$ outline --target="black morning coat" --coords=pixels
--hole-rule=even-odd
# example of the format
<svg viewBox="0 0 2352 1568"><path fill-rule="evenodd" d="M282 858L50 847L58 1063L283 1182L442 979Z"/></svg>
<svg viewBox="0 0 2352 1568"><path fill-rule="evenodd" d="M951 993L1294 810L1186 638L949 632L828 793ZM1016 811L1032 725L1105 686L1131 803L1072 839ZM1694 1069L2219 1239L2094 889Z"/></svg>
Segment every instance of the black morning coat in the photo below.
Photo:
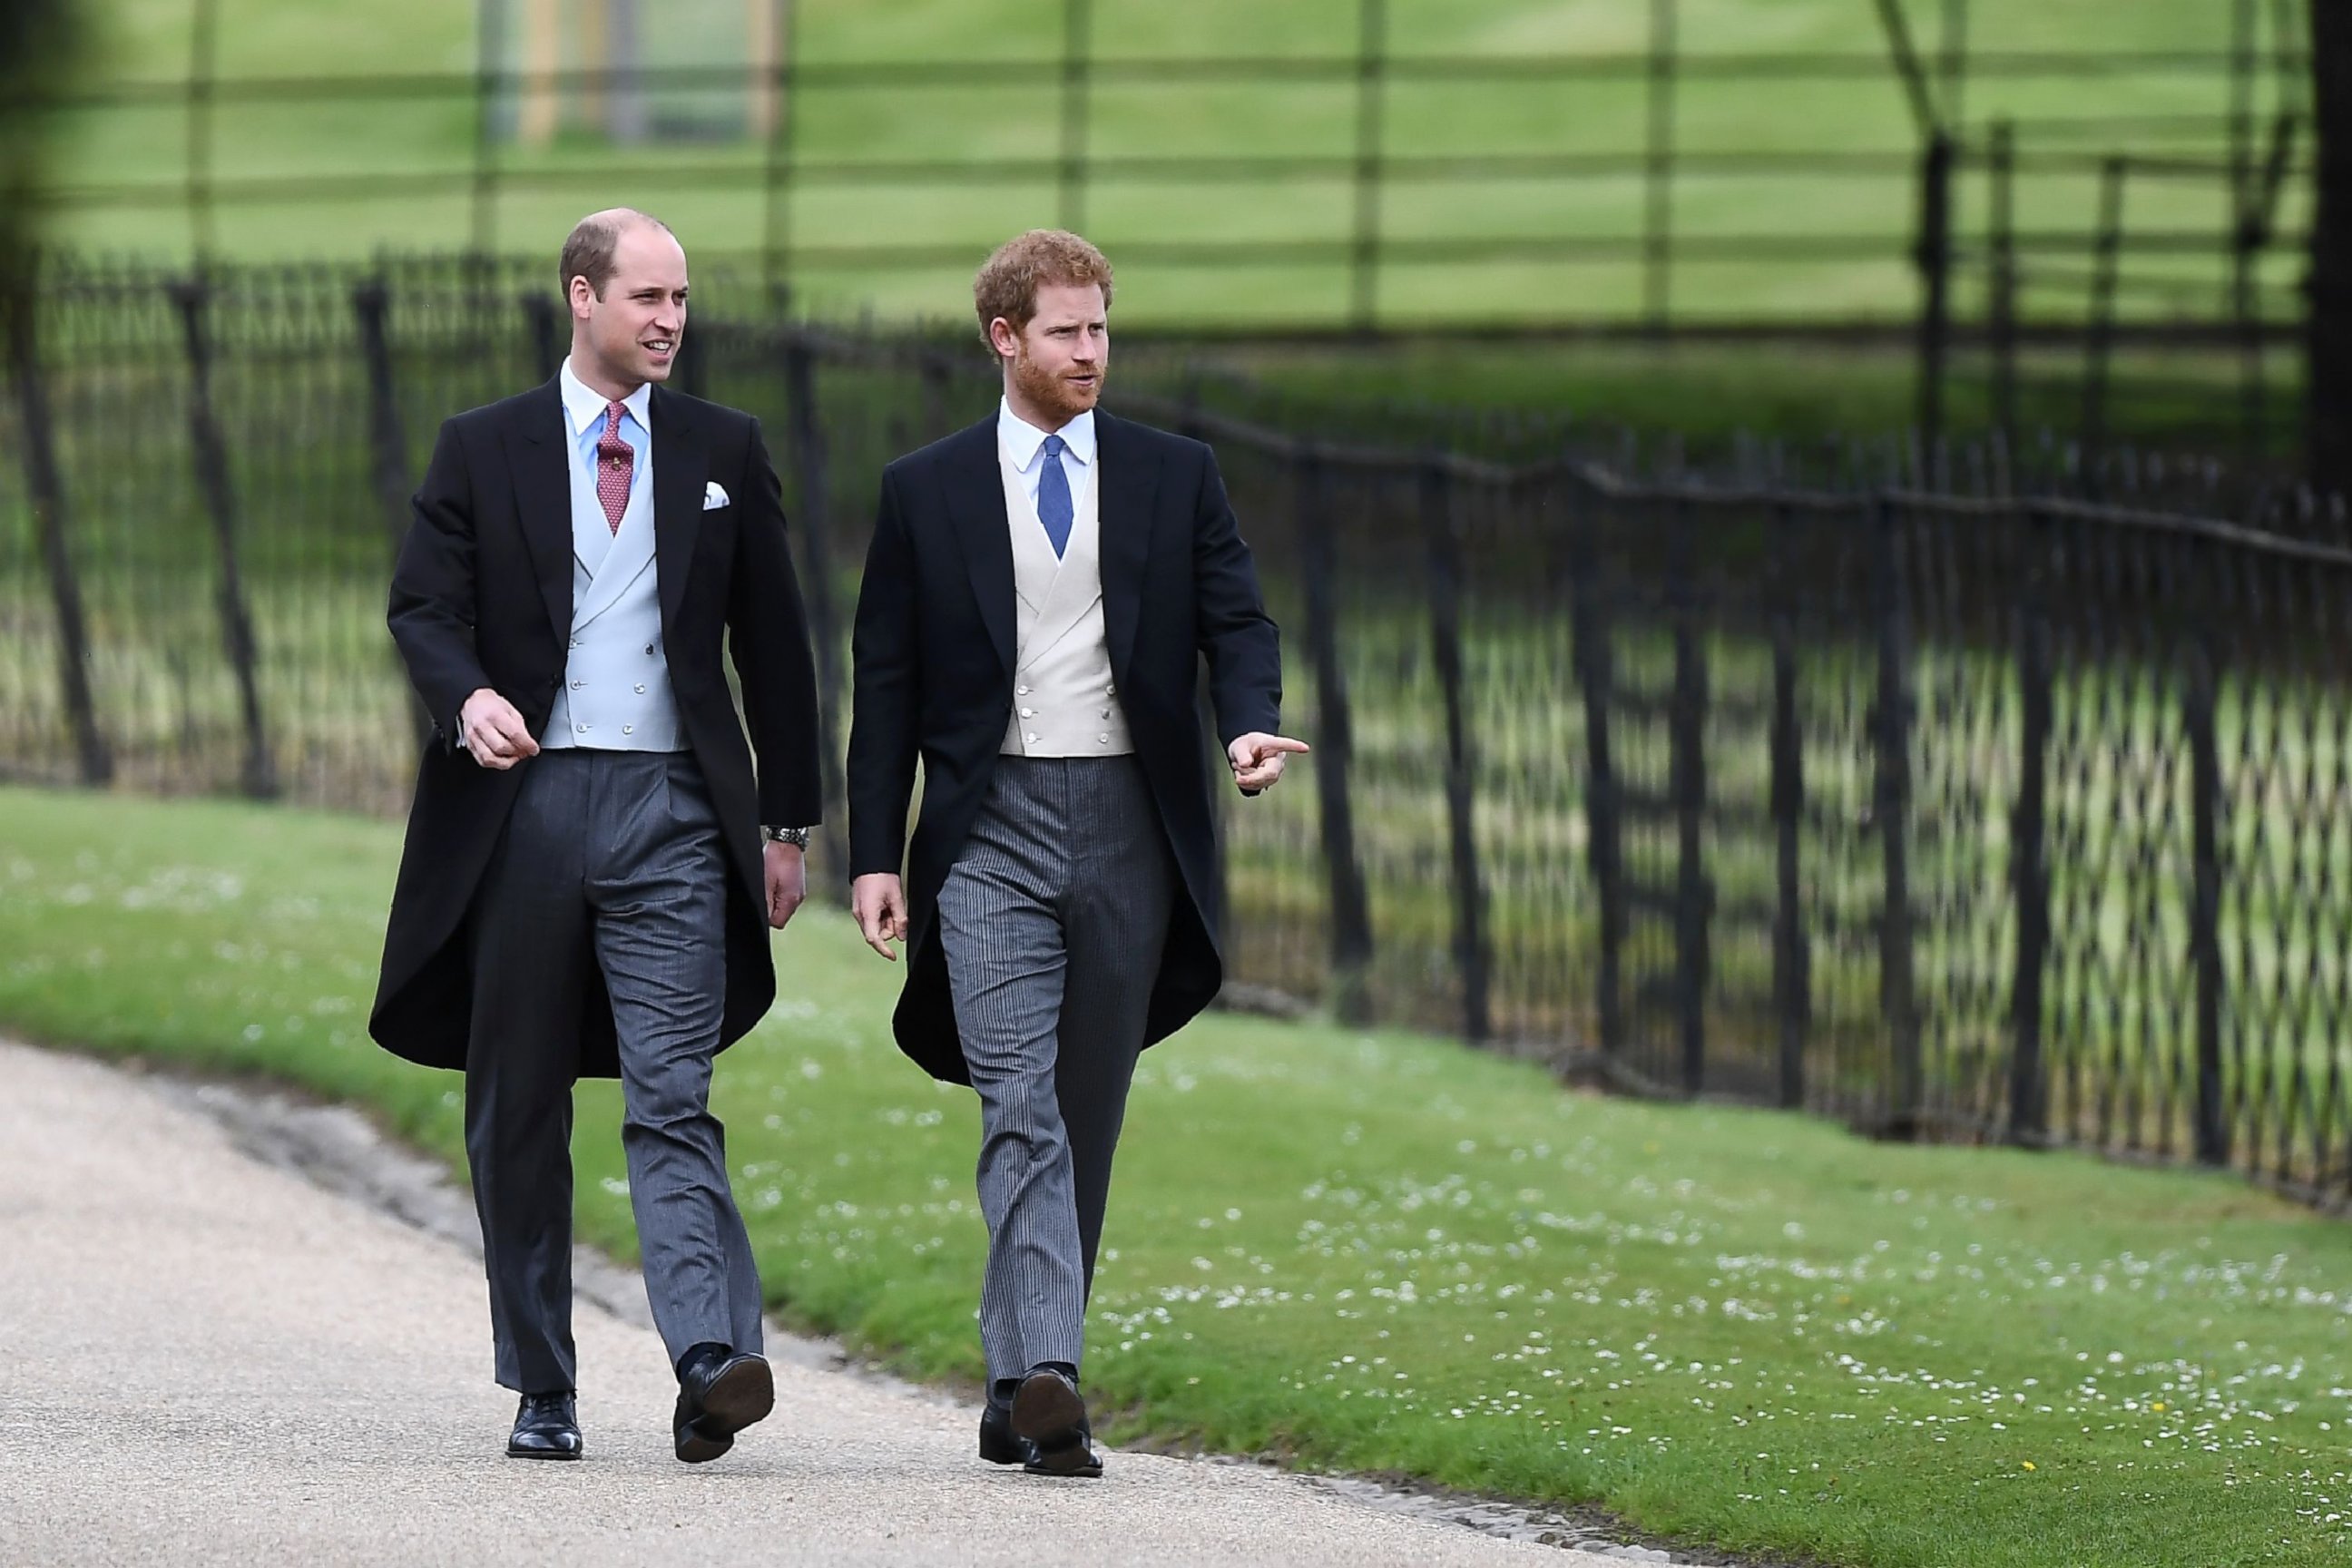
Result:
<svg viewBox="0 0 2352 1568"><path fill-rule="evenodd" d="M505 696L541 738L565 671L573 591L570 452L561 394L555 381L444 423L394 574L388 617L392 635L437 731L421 761L369 1030L390 1051L426 1066L464 1067L472 1000L464 919L531 761L502 772L478 766L457 741L457 714L468 695L486 686ZM802 599L788 552L779 482L751 416L656 386L649 402L658 599L666 658L687 737L721 823L730 875L723 1047L760 1019L774 997L759 825L814 826L821 817L815 679ZM611 1009L598 984L583 1014L582 1076L617 1075ZM721 662L730 643L752 746L748 749ZM729 504L705 510L706 484L723 486Z"/></svg>
<svg viewBox="0 0 2352 1568"><path fill-rule="evenodd" d="M1014 703L1015 580L994 416L900 459L887 468L855 626L853 722L847 769L852 875L906 870L909 919L907 980L893 1021L899 1047L940 1080L969 1082L935 922L936 899L984 799ZM1097 413L1103 616L1114 683L1181 878L1181 893L1150 1001L1145 1044L1163 1039L1202 1008L1221 988L1219 889L1196 680L1204 655L1220 742L1279 728L1279 642L1211 451L1202 443ZM919 757L924 780L920 812L909 849L904 835Z"/></svg>

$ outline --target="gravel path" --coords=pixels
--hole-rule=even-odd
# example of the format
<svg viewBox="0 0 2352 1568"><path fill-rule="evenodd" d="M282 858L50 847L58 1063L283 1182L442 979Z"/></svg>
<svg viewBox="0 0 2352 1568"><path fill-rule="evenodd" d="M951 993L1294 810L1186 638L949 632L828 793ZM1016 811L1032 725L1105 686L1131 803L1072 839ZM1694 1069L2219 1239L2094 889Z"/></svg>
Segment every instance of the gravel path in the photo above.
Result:
<svg viewBox="0 0 2352 1568"><path fill-rule="evenodd" d="M779 1347L777 1413L716 1464L688 1468L670 1457L667 1422L675 1387L650 1330L583 1300L576 1312L588 1459L573 1466L506 1460L499 1454L513 1399L490 1383L485 1290L477 1257L251 1155L190 1094L95 1062L0 1044L0 1564L419 1563L1163 1563L1499 1565L1613 1568L1623 1560L1486 1536L1368 1505L1307 1480L1252 1467L1116 1453L1102 1483L1045 1481L982 1465L972 1454L973 1413L935 1394L823 1365L805 1345Z"/></svg>

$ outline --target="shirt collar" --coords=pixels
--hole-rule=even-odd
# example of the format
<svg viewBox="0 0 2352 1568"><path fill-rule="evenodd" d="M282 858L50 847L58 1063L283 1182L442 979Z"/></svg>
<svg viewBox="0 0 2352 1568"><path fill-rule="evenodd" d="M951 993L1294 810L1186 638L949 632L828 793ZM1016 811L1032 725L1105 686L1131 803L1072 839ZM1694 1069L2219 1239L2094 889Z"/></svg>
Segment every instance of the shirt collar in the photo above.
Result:
<svg viewBox="0 0 2352 1568"><path fill-rule="evenodd" d="M1091 467L1096 450L1095 412L1089 408L1055 432L1048 433L1029 423L1012 411L1008 399L1001 399L998 432L1001 446L1013 460L1016 470L1025 472L1031 467L1048 434L1060 435L1069 452L1082 466Z"/></svg>
<svg viewBox="0 0 2352 1568"><path fill-rule="evenodd" d="M608 400L583 384L574 374L568 355L559 370L558 381L571 434L576 438L583 436L593 426L602 425ZM649 409L650 384L641 384L622 403L640 429L650 434Z"/></svg>

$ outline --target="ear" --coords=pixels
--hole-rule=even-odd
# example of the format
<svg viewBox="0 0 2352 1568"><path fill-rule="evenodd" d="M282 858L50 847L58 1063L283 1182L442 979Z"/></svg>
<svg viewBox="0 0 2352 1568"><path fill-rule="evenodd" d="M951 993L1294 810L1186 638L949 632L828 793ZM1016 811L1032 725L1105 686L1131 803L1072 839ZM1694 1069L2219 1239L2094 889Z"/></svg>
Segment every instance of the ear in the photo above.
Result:
<svg viewBox="0 0 2352 1568"><path fill-rule="evenodd" d="M989 324L989 337L992 345L1001 359L1009 359L1017 356L1020 340L1018 331L1006 318L996 317Z"/></svg>
<svg viewBox="0 0 2352 1568"><path fill-rule="evenodd" d="M590 309L595 299L594 292L584 275L573 275L567 288L567 301L570 311L574 320L584 321L588 319Z"/></svg>

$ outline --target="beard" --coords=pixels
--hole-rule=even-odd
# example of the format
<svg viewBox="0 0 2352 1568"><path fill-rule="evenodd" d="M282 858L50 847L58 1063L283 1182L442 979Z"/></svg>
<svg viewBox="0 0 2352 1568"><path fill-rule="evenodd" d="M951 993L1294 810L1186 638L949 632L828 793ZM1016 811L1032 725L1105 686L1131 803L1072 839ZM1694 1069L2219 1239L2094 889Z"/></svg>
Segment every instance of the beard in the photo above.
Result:
<svg viewBox="0 0 2352 1568"><path fill-rule="evenodd" d="M1012 371L1015 385L1034 405L1067 421L1095 407L1107 379L1107 368L1099 363L1092 368L1096 384L1088 389L1071 385L1061 374L1046 370L1025 353L1015 356Z"/></svg>

